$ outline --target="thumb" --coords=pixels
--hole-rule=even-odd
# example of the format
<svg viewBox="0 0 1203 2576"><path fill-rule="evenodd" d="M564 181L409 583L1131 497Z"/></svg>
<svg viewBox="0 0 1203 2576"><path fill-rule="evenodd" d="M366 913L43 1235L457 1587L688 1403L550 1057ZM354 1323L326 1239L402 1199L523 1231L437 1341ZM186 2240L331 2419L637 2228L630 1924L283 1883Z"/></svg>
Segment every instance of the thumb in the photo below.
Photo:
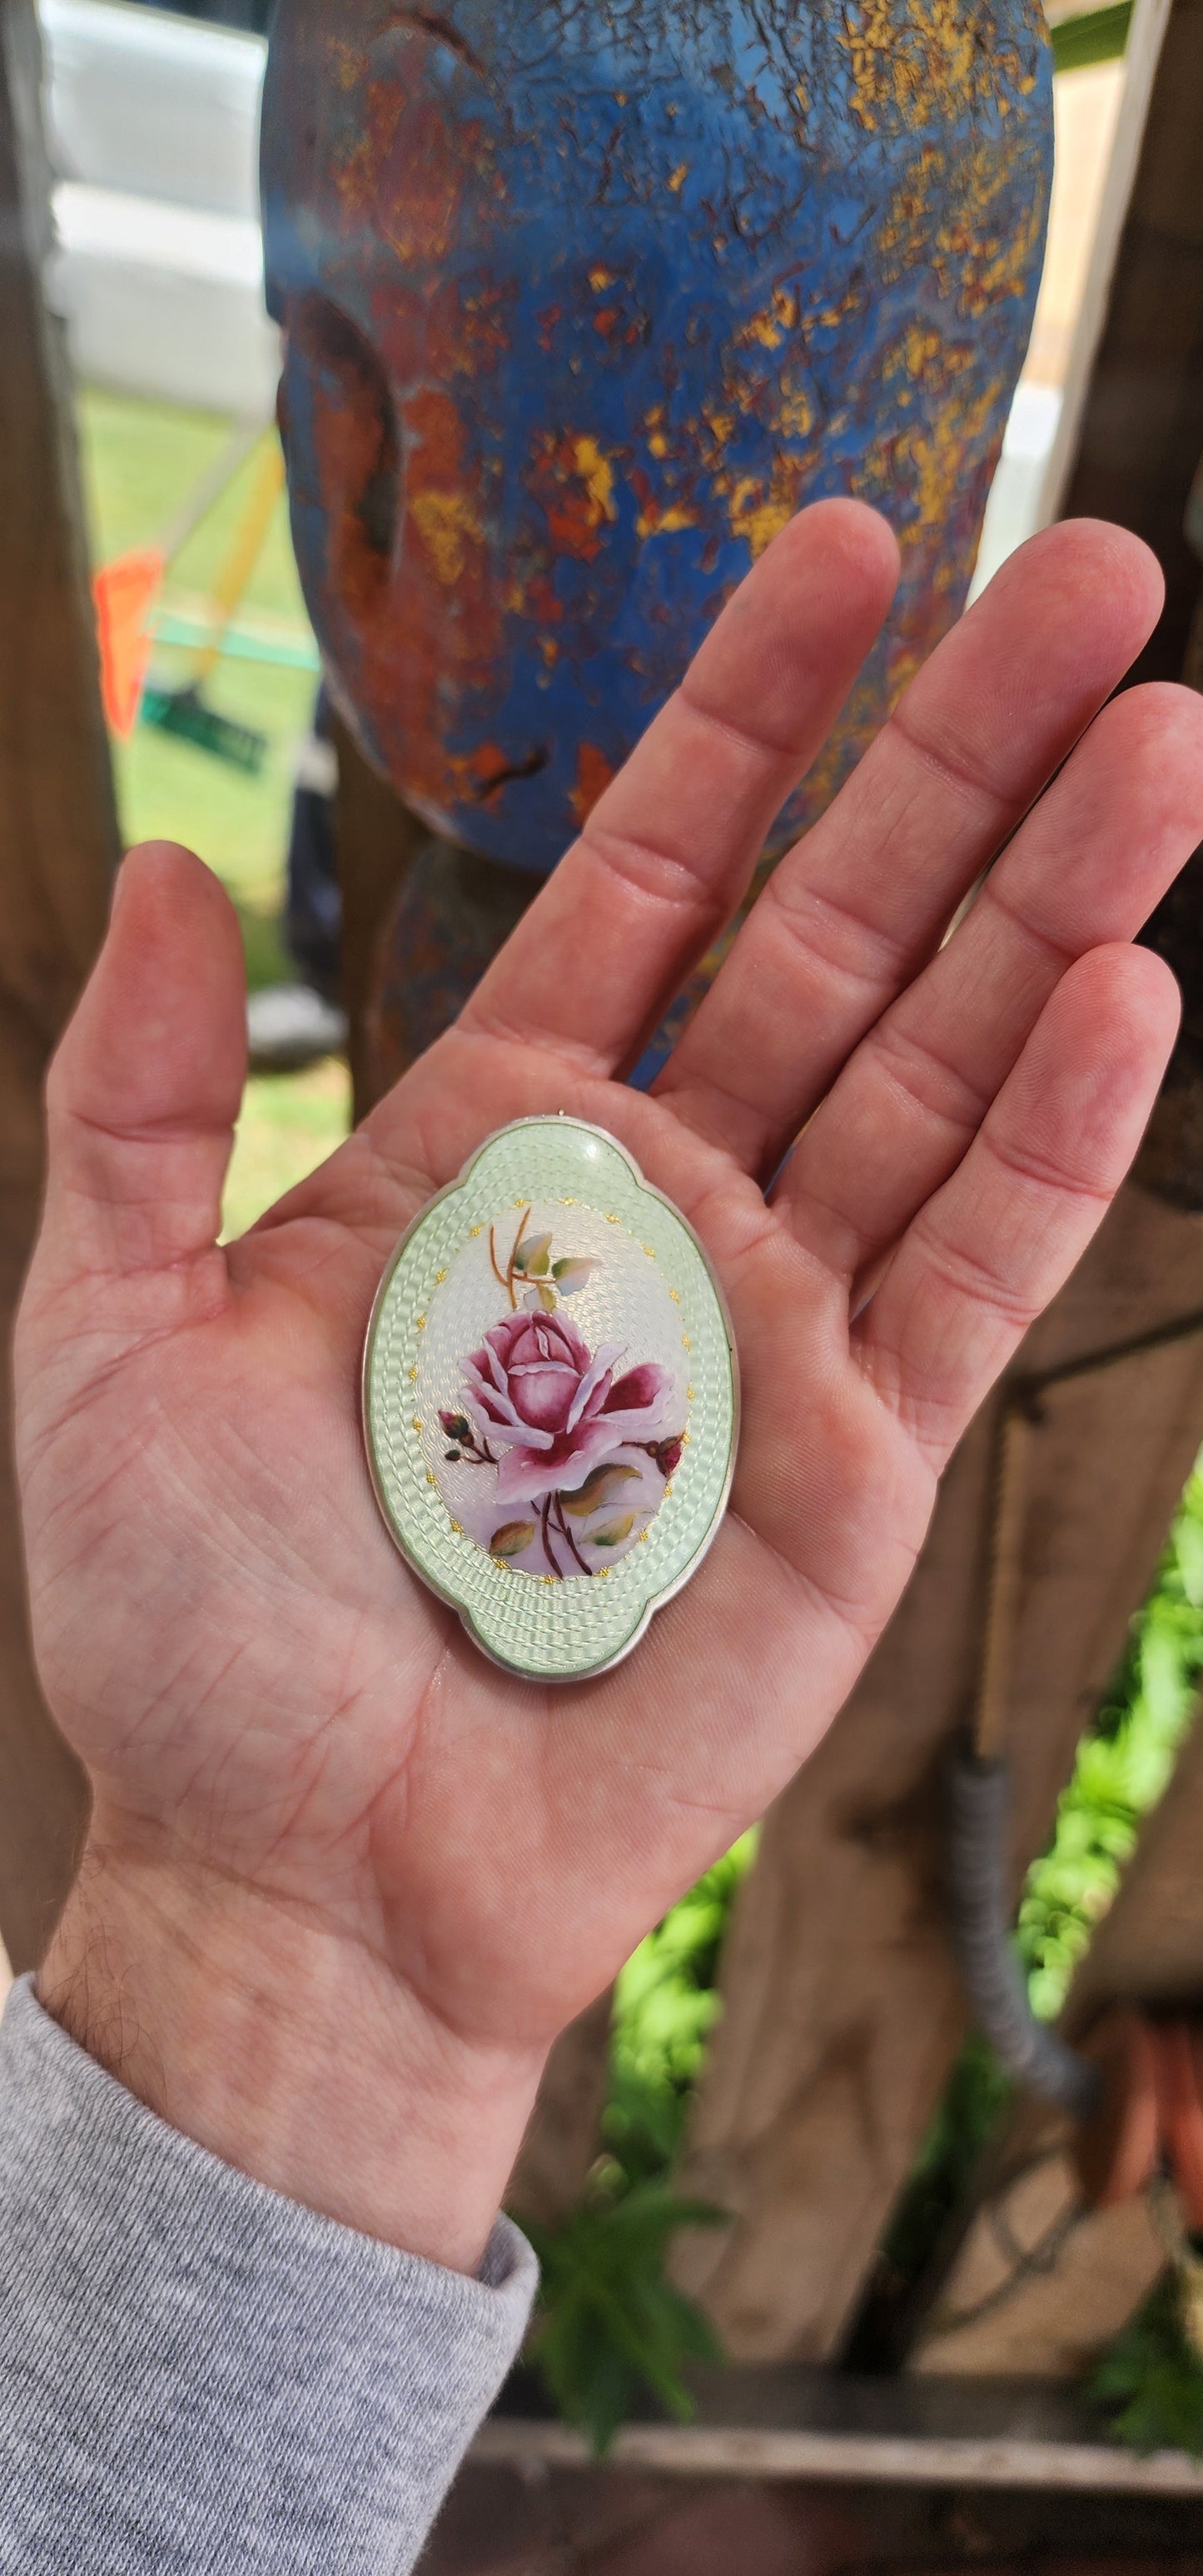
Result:
<svg viewBox="0 0 1203 2576"><path fill-rule="evenodd" d="M191 853L169 842L151 842L133 849L121 865L105 944L52 1064L47 1088L48 1152L46 1205L32 1279L57 1292L85 1280L118 1293L105 1297L105 1326L138 1333L182 1320L198 1288L197 1262L225 1296L225 1265L214 1252L220 1225L221 1194L246 1070L245 988L240 933L233 908L215 876Z"/></svg>

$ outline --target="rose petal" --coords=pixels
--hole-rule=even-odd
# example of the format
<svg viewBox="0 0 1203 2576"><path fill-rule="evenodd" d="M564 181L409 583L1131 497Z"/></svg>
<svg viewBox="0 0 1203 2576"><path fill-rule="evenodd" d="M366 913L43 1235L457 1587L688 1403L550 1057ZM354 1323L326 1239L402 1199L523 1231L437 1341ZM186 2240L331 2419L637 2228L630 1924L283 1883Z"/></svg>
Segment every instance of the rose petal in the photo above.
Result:
<svg viewBox="0 0 1203 2576"><path fill-rule="evenodd" d="M581 1419L598 1388L608 1381L614 1362L623 1356L621 1346L602 1345L581 1380L567 1418L567 1427L572 1430Z"/></svg>
<svg viewBox="0 0 1203 2576"><path fill-rule="evenodd" d="M551 1491L575 1491L595 1465L604 1461L616 1446L613 1430L605 1418L597 1418L580 1426L569 1438L562 1435L542 1452L535 1449L533 1436L509 1449L499 1465L497 1492L506 1503L534 1500Z"/></svg>
<svg viewBox="0 0 1203 2576"><path fill-rule="evenodd" d="M661 1404L673 1382L669 1373L657 1363L645 1362L635 1367L614 1382L606 1401L606 1412L626 1411L633 1414L646 1412L652 1405Z"/></svg>

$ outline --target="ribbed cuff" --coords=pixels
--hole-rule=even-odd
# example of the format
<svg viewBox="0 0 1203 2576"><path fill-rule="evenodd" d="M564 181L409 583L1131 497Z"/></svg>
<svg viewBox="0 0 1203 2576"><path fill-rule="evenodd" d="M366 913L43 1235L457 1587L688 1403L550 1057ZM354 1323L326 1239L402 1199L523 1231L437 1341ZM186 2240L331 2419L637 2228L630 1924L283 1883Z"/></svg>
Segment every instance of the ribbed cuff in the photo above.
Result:
<svg viewBox="0 0 1203 2576"><path fill-rule="evenodd" d="M140 2576L397 2576L412 2565L461 2456L519 2349L536 2284L535 2257L516 2228L499 2218L475 2280L366 2238L281 2197L167 2127L44 2013L25 1978L11 1990L0 2032L0 2565L7 2576Z"/></svg>

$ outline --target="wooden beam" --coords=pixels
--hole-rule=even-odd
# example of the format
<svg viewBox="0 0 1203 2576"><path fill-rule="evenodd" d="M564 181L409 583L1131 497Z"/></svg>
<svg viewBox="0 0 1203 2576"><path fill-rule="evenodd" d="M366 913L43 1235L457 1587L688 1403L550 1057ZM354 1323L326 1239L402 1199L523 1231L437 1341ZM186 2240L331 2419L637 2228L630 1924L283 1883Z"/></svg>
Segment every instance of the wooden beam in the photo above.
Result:
<svg viewBox="0 0 1203 2576"><path fill-rule="evenodd" d="M0 639L0 1308L7 1333L36 1224L43 1169L41 1093L46 1063L102 936L118 836L99 694L69 383L61 330L45 308L40 279L50 240L49 188L40 114L41 53L31 0L5 0L0 13ZM36 1959L67 1883L84 1812L82 1775L45 1712L31 1662L11 1469L6 1370L0 1446L0 1930L17 1971Z"/></svg>
<svg viewBox="0 0 1203 2576"><path fill-rule="evenodd" d="M1189 486L1203 450L1203 192L1198 184L1203 141L1203 0L1174 0L1159 45L1155 12L1165 0L1146 0L1150 13L1144 51L1128 72L1136 94L1151 80L1147 111L1139 121L1139 153L1088 379L1083 383L1076 444L1064 450L1068 471L1062 515L1094 515L1124 525L1145 538L1159 558L1167 583L1166 610L1129 679L1180 676L1199 585L1199 565L1184 536L1183 517ZM1064 417L1066 442L1073 441L1072 387Z"/></svg>
<svg viewBox="0 0 1203 2576"><path fill-rule="evenodd" d="M768 2429L667 2424L624 2425L606 2458L613 2469L660 2473L675 2477L850 2481L881 2485L977 2487L1203 2498L1203 2466L1180 2451L1163 2450L1143 2459L1101 2441L1049 2442L1023 2435L906 2434L834 2429ZM564 2424L517 2419L494 2413L481 2428L468 2455L469 2467L514 2465L532 2482L557 2469L587 2472L596 2467L596 2456L586 2439ZM520 2562L506 2557L507 2576L515 2576Z"/></svg>
<svg viewBox="0 0 1203 2576"><path fill-rule="evenodd" d="M1020 2111L984 2174L973 2222L917 2338L907 2366L912 2373L937 2376L1078 2378L1138 2307L1164 2268L1165 2252L1143 2197L1080 2216L1066 2120L1047 2111L1029 2119Z"/></svg>
<svg viewBox="0 0 1203 2576"><path fill-rule="evenodd" d="M1007 1738L1015 1775L1012 1860L1015 1883L1048 1834L1057 1795L1140 1602L1203 1431L1203 1335L1155 1344L1121 1365L1039 1384L1044 1376L1196 1312L1203 1303L1203 1220L1130 1183L1068 1287L1029 1336L1004 1388L971 1429L946 1473L929 1541L898 1614L826 1742L772 1812L728 1938L722 1978L724 2005L693 2121L681 2184L733 2212L730 2230L680 2240L677 2277L707 2304L735 2360L822 2359L838 2350L892 2202L903 2184L966 2025L966 2005L949 1946L944 1913L942 1767L951 1737L971 1711L979 1669L999 1408L1020 1384L1034 1394L1016 1621L1009 1661Z"/></svg>
<svg viewBox="0 0 1203 2576"><path fill-rule="evenodd" d="M1123 89L1096 222L1089 264L1070 350L1056 435L1043 477L1036 526L1044 526L1066 513L1066 493L1079 456L1084 420L1113 287L1123 231L1131 203L1159 60L1173 0L1135 0L1125 53Z"/></svg>

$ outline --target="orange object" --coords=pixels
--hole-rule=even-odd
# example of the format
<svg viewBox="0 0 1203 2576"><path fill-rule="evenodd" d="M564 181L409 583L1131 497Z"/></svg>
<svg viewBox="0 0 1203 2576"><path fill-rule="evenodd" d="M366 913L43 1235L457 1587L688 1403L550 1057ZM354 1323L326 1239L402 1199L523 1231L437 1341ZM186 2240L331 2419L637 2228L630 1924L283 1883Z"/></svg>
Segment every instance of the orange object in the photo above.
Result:
<svg viewBox="0 0 1203 2576"><path fill-rule="evenodd" d="M1182 2016L1156 2025L1153 2033L1160 2129L1182 2205L1186 2226L1192 2231L1203 2227L1203 2033L1197 2021Z"/></svg>
<svg viewBox="0 0 1203 2576"><path fill-rule="evenodd" d="M1153 2035L1145 2019L1132 2008L1120 2007L1108 2011L1090 2032L1081 2052L1098 2066L1103 2085L1096 2109L1077 2132L1072 2153L1084 2201L1092 2208L1107 2208L1143 2189L1156 2170L1159 2138L1157 2068Z"/></svg>
<svg viewBox="0 0 1203 2576"><path fill-rule="evenodd" d="M132 550L96 570L92 585L101 667L102 691L105 714L110 727L122 739L129 737L136 720L151 650L150 616L163 579L166 557L161 547L145 547Z"/></svg>

